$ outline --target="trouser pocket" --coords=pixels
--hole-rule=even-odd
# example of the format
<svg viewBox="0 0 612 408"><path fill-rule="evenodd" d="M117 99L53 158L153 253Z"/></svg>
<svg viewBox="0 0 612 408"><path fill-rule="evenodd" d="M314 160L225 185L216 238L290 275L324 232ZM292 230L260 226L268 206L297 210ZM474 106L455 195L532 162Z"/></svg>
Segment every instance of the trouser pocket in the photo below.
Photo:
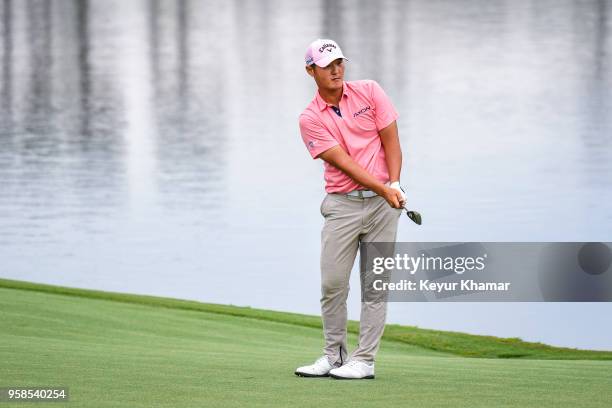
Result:
<svg viewBox="0 0 612 408"><path fill-rule="evenodd" d="M326 194L322 201L320 205L320 212L323 217L324 215L324 207L328 198L328 196L330 195Z"/></svg>
<svg viewBox="0 0 612 408"><path fill-rule="evenodd" d="M323 217L327 217L329 215L332 208L331 207L334 201L334 199L329 192L324 198L320 206L320 212Z"/></svg>

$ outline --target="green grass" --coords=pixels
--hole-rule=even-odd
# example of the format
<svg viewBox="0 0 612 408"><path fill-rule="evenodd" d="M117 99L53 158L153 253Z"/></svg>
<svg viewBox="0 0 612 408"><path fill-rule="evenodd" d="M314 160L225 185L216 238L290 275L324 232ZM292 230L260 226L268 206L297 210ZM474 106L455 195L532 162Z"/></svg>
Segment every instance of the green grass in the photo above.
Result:
<svg viewBox="0 0 612 408"><path fill-rule="evenodd" d="M240 407L332 406L495 407L609 407L612 399L612 360L595 361L597 357L609 359L611 353L596 353L524 343L518 340L450 333L389 325L377 359L376 381L342 381L298 378L293 375L294 368L318 357L323 346L319 318L309 316L144 296L126 295L0 280L0 386L27 386L66 385L70 388L71 402L52 406L89 407ZM535 353L521 358L467 358L433 349L472 350L476 357L493 353L521 354L524 348ZM32 404L20 403L19 407L40 407L39 403ZM487 353L475 353L478 347L485 347ZM354 347L356 335L352 334L349 340ZM420 347L427 340L431 343L429 348ZM577 360L579 353L584 353L585 360ZM554 351L561 359L551 360Z"/></svg>
<svg viewBox="0 0 612 408"><path fill-rule="evenodd" d="M612 351L598 351L569 348L555 347L540 343L526 342L518 338L501 338L493 336L474 335L465 333L424 329L413 326L386 325L384 340L404 343L428 349L466 357L487 358L513 358L603 360L612 360ZM213 304L169 298L99 291L65 287L4 279L0 279L0 287L50 293L96 299L100 299L167 308L197 311L283 323L300 326L321 329L321 318L317 316L257 309L227 305ZM358 321L350 321L348 327L349 333L358 334L359 326Z"/></svg>

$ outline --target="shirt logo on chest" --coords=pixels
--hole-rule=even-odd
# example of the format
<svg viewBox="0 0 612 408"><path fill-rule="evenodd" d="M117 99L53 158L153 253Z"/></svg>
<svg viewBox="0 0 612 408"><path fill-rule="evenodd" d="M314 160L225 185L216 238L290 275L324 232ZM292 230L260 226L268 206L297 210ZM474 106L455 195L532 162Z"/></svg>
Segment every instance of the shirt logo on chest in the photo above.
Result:
<svg viewBox="0 0 612 408"><path fill-rule="evenodd" d="M364 113L370 110L372 108L369 105L354 113L353 116L355 118Z"/></svg>

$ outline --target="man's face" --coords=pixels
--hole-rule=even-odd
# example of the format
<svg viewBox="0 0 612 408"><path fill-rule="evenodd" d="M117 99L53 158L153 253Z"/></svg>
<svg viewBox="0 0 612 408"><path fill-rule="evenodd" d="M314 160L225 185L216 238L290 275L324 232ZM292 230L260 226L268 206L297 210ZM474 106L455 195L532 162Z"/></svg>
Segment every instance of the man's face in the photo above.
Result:
<svg viewBox="0 0 612 408"><path fill-rule="evenodd" d="M314 78L316 83L319 88L330 90L342 89L344 77L344 58L338 58L325 67L323 68L315 65L307 67L307 72Z"/></svg>

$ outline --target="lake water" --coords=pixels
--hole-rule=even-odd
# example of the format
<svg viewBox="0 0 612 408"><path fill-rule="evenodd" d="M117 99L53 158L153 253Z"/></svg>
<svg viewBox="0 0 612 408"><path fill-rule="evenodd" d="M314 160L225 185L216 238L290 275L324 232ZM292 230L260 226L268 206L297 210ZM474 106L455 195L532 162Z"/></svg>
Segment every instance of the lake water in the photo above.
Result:
<svg viewBox="0 0 612 408"><path fill-rule="evenodd" d="M336 39L348 58L346 79L376 79L396 104L404 161L402 177L410 205L424 214L424 226L417 227L406 219L400 223L399 241L612 241L612 1L384 1L380 2L216 1L3 1L0 5L1 98L0 115L0 277L86 288L157 295L315 314L319 312L319 242L322 219L318 209L323 196L322 163L310 159L298 132L297 117L315 93L315 85L303 70L303 55L309 42L319 37ZM612 304L391 303L388 321L427 327L522 338L559 345L612 350ZM356 320L359 312L358 277L354 270L349 315Z"/></svg>

